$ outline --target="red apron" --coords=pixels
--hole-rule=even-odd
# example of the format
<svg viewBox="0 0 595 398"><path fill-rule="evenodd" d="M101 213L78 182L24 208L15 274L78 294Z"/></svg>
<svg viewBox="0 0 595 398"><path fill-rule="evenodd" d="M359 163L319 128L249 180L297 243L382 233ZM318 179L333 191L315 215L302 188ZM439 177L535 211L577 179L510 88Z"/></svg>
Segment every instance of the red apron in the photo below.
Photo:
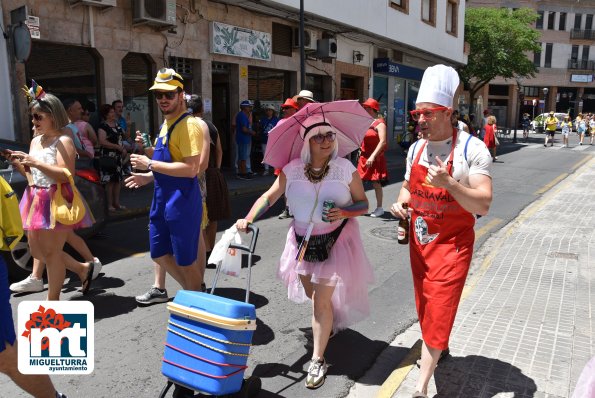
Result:
<svg viewBox="0 0 595 398"><path fill-rule="evenodd" d="M474 241L474 216L459 205L446 189L432 186L425 182L428 168L420 165L419 161L426 145L427 141L420 148L412 165L409 182L411 196L409 206L413 209L410 230L410 255L417 311L424 342L433 348L443 350L447 348L450 334L472 257ZM456 128L453 134L452 146L447 165L449 173L452 177L452 164L457 135Z"/></svg>

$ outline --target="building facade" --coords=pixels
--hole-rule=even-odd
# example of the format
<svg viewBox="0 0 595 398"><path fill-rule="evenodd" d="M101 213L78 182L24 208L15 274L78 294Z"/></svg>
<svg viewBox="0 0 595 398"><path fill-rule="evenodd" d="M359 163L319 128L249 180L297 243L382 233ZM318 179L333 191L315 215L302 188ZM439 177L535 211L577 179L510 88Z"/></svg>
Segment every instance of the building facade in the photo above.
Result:
<svg viewBox="0 0 595 398"><path fill-rule="evenodd" d="M524 7L533 8L540 15L534 27L541 33L541 52L528 55L533 61L538 71L535 77L517 82L498 78L485 87L482 96L487 99L487 106L498 116L498 125L514 127L518 125L520 115L527 113L534 116L551 111L569 113L573 119L580 112L595 112L595 25L593 20L595 13L595 1L557 0L539 1L533 0L525 1L508 1L498 2L497 7L508 7L514 9ZM496 7L493 1L468 0L467 7ZM518 89L520 84L521 96Z"/></svg>
<svg viewBox="0 0 595 398"><path fill-rule="evenodd" d="M407 113L414 102L423 70L432 64L443 63L455 66L465 63L463 34L465 1L455 0L349 0L305 1L305 82L300 81L299 0L259 1L155 0L3 0L2 5L3 25L10 34L18 23L12 14L26 5L27 24L33 35L30 55L24 63L15 58L12 35L0 49L0 68L5 61L8 78L0 89L12 105L0 110L11 114L0 138L25 142L30 141L30 124L21 87L33 79L60 98L75 97L91 107L122 99L133 124L132 129L155 133L162 117L147 90L157 70L164 66L173 67L184 77L186 92L200 94L204 98L206 115L219 128L224 149L224 165L231 166L232 124L242 99L255 100L255 115L265 103L278 105L302 89L312 90L317 100L362 99L373 96L381 101L389 126L389 143L394 146L404 126Z"/></svg>

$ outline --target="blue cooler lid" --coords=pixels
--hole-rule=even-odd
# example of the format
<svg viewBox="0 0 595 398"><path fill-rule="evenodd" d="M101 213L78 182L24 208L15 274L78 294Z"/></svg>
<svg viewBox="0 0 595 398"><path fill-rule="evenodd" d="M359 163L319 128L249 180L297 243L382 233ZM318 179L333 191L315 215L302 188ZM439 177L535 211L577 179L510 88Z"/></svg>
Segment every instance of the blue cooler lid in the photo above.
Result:
<svg viewBox="0 0 595 398"><path fill-rule="evenodd" d="M189 308L207 312L216 315L236 319L247 319L256 320L255 306L252 304L234 300L223 297L201 292L183 290L179 290L176 295L173 301L175 303Z"/></svg>

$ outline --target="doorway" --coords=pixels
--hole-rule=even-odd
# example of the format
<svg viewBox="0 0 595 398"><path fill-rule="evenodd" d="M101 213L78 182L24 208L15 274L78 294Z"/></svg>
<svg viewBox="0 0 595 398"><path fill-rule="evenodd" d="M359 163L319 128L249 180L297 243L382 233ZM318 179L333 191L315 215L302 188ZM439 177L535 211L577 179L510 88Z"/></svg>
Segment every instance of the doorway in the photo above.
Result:
<svg viewBox="0 0 595 398"><path fill-rule="evenodd" d="M213 122L218 129L223 152L222 167L233 167L234 156L233 152L234 148L234 134L231 130L230 119L231 121L230 96L230 69L229 64L219 63L212 63L212 94L213 98L212 107L212 114Z"/></svg>

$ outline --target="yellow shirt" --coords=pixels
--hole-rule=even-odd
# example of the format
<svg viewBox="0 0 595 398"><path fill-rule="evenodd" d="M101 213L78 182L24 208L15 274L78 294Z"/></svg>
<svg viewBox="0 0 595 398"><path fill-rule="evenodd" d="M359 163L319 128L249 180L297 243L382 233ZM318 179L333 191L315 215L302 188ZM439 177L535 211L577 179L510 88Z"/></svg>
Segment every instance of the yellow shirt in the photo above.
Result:
<svg viewBox="0 0 595 398"><path fill-rule="evenodd" d="M169 148L173 162L183 162L184 158L201 155L203 143L203 132L196 118L190 115L176 125L170 137ZM158 139L162 139L162 143L165 144L168 128L168 123L171 124L175 122L181 114L170 120L165 120L160 132Z"/></svg>
<svg viewBox="0 0 595 398"><path fill-rule="evenodd" d="M549 131L555 131L557 126L558 120L556 117L548 117L545 122L546 126L546 129Z"/></svg>

